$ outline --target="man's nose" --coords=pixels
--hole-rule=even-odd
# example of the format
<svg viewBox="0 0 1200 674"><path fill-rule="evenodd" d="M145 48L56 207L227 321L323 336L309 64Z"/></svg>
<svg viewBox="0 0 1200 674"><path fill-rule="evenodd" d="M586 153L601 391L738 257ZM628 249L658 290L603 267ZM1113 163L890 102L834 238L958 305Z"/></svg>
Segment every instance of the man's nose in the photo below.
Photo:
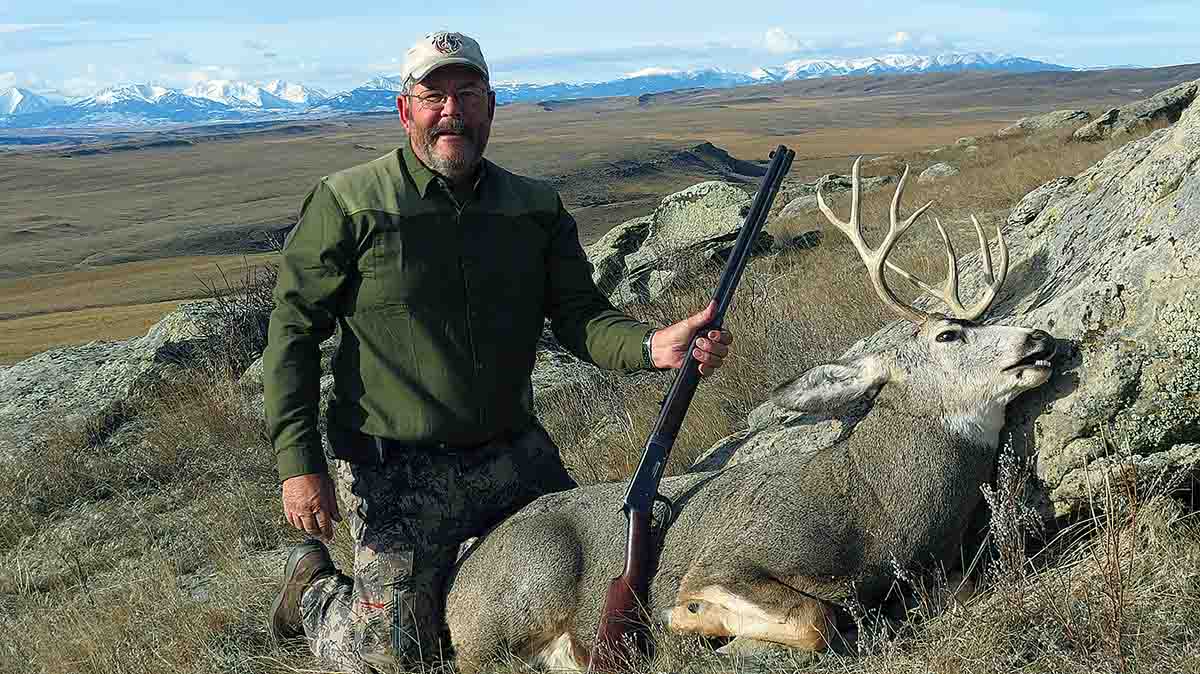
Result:
<svg viewBox="0 0 1200 674"><path fill-rule="evenodd" d="M462 106L456 94L447 94L442 110L442 114L445 116L462 116Z"/></svg>

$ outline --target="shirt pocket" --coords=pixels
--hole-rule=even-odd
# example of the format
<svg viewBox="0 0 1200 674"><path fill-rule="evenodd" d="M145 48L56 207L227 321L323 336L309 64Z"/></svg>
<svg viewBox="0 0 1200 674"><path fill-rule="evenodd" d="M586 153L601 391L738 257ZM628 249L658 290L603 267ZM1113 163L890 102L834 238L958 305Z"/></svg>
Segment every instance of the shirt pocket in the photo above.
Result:
<svg viewBox="0 0 1200 674"><path fill-rule="evenodd" d="M409 247L406 243L404 233L397 230L383 230L375 233L368 256L369 260L368 271L364 273L366 297L366 306L373 308L391 308L406 309L412 300L414 287L413 268Z"/></svg>

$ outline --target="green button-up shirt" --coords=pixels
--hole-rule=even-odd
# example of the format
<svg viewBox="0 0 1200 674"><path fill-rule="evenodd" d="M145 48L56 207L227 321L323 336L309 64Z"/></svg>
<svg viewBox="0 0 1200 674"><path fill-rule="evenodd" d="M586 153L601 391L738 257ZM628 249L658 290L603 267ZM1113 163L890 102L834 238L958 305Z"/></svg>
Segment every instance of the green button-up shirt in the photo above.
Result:
<svg viewBox="0 0 1200 674"><path fill-rule="evenodd" d="M332 450L340 456L349 430L419 445L473 446L532 423L530 377L545 316L560 342L579 357L608 369L644 368L642 341L651 327L616 310L596 288L574 222L553 188L484 161L473 194L456 195L405 146L401 150L323 178L305 200L299 220L284 245L263 364L266 415L281 478L327 470L317 425L320 370L319 344L340 325L343 339L333 362L335 388L328 412Z"/></svg>

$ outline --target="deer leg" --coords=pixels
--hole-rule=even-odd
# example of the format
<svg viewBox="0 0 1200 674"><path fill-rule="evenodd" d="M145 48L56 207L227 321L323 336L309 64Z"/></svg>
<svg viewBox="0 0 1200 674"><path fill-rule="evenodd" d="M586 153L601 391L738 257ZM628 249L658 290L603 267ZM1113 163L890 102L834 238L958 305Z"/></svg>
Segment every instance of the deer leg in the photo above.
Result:
<svg viewBox="0 0 1200 674"><path fill-rule="evenodd" d="M745 592L736 592L722 585L708 585L693 591L681 592L675 606L668 612L668 625L674 631L700 634L705 636L743 638L785 645L794 648L813 651L827 648L834 633L833 615L830 606L772 579L765 578L748 587Z"/></svg>

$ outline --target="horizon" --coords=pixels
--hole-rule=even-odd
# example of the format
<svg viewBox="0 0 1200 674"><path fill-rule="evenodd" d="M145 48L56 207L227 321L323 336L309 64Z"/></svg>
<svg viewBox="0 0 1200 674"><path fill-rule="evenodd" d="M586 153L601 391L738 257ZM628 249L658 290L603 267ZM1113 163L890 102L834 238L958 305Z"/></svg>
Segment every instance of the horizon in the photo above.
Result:
<svg viewBox="0 0 1200 674"><path fill-rule="evenodd" d="M367 0L354 15L329 17L325 5L306 0L288 3L270 0L250 6L219 0L200 7L163 7L147 1L62 0L49 7L24 0L0 3L6 18L0 25L0 91L17 86L49 97L82 98L113 86L143 82L181 90L206 81L266 82L277 79L335 92L350 90L375 76L396 74L408 46L427 32L440 29L460 30L480 40L496 83L599 82L639 73L715 69L744 73L793 61L989 52L1077 68L1125 66L1152 67L1200 62L1200 49L1193 36L1200 31L1200 8L1179 2L1154 3L1134 9L1111 0L1089 3L1073 0L1048 6L1024 0L997 6L925 3L881 13L864 0L803 12L790 3L766 0L752 16L733 16L712 0L654 4L615 0L598 13L541 0L501 12L481 2L461 2L436 12L426 8L400 14L393 6ZM515 25L537 25L537 36L511 29ZM402 27L389 32L378 27Z"/></svg>

